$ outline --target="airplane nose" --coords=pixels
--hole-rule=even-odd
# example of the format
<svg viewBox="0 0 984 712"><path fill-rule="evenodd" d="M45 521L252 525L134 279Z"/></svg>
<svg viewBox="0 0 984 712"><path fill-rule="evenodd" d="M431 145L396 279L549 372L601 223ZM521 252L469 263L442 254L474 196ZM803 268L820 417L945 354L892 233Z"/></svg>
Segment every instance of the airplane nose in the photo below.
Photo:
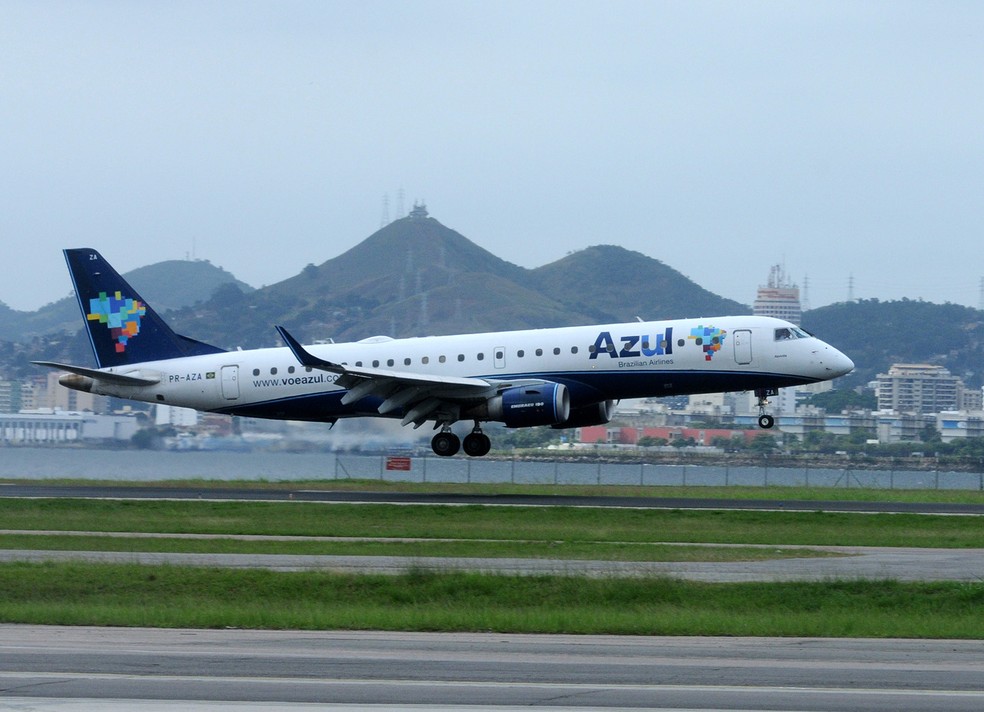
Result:
<svg viewBox="0 0 984 712"><path fill-rule="evenodd" d="M830 373L831 378L839 377L850 373L855 367L854 362L847 356L838 350L832 347L828 347L828 352L824 358L824 364Z"/></svg>
<svg viewBox="0 0 984 712"><path fill-rule="evenodd" d="M851 359L835 348L821 341L813 351L812 365L817 378L821 380L830 380L850 373L856 367Z"/></svg>

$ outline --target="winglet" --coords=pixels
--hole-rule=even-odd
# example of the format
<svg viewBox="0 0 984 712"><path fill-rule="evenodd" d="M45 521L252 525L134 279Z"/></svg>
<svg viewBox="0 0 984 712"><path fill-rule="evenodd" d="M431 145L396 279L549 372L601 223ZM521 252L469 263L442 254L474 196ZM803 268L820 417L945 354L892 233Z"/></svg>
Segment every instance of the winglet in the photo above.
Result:
<svg viewBox="0 0 984 712"><path fill-rule="evenodd" d="M298 340L291 335L284 327L277 325L275 327L287 346L301 365L309 367L341 374L345 373L346 369L342 366L320 358L312 354L305 349Z"/></svg>

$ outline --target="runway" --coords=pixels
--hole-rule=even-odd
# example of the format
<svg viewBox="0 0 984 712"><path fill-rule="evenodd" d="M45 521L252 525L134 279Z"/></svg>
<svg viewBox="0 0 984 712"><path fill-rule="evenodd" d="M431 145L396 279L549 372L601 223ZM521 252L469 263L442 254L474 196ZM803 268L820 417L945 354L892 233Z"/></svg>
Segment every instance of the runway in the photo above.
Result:
<svg viewBox="0 0 984 712"><path fill-rule="evenodd" d="M682 710L786 710L834 712L845 710L984 710L984 641L859 640L783 638L691 638L543 635L132 629L0 625L0 709L39 712L85 712L139 709L153 712L251 710L294 711L319 708L376 711L462 709L504 712L534 708L583 712L617 709ZM613 576L664 575L708 581L879 578L981 581L984 577L984 550L836 547L842 556L745 562L613 562L524 559L479 559L118 552L1 551L0 561L72 559L220 566L396 572L422 568ZM0 486L0 496L224 498L417 503L594 506L645 506L682 508L680 500L578 497L489 497L288 491L44 486ZM694 500L700 508L749 508L746 500ZM818 503L761 502L761 508L818 510ZM869 511L870 503L833 503L841 511ZM950 514L980 514L943 505Z"/></svg>
<svg viewBox="0 0 984 712"><path fill-rule="evenodd" d="M408 505L418 504L516 506L543 506L742 510L904 513L984 516L984 504L909 502L887 502L699 498L675 498L619 496L532 495L512 494L495 495L473 494L388 492L275 488L177 487L109 485L6 484L0 484L0 497L53 498L156 499L230 501L297 501L335 503L382 503Z"/></svg>
<svg viewBox="0 0 984 712"><path fill-rule="evenodd" d="M253 703L268 709L315 703L378 709L433 709L441 707L505 710L523 707L559 709L882 710L979 710L984 708L984 641L951 641L740 638L687 638L543 635L131 629L0 625L0 708L21 710L146 709L228 709L218 702Z"/></svg>

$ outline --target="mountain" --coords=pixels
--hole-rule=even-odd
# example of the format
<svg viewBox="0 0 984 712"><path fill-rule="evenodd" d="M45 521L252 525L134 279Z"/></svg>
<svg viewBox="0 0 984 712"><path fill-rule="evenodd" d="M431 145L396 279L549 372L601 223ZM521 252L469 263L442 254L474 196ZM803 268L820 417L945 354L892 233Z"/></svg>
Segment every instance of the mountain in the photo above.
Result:
<svg viewBox="0 0 984 712"><path fill-rule="evenodd" d="M848 385L865 385L880 373L885 373L893 363L925 363L941 365L960 378L970 387L981 387L984 362L984 312L960 305L950 304L939 305L918 300L882 301L873 299L837 304L805 312L802 322L803 327L849 355L856 364L855 372L841 380Z"/></svg>
<svg viewBox="0 0 984 712"><path fill-rule="evenodd" d="M646 320L711 315L752 313L748 307L737 302L718 297L661 262L634 251L611 245L603 245L588 248L532 271L534 282L542 293L567 306L589 315L593 321L629 321L637 316Z"/></svg>
<svg viewBox="0 0 984 712"><path fill-rule="evenodd" d="M219 286L234 283L239 289L249 292L254 288L236 279L232 274L206 260L170 260L135 269L125 274L125 278L161 313L209 299ZM36 336L62 331L76 332L80 326L80 314L77 300L71 293L66 297L46 305L34 312L23 312L12 310L0 303L0 341L24 341Z"/></svg>
<svg viewBox="0 0 984 712"><path fill-rule="evenodd" d="M383 333L394 337L549 327L593 323L750 313L749 307L717 296L656 259L611 244L591 247L530 271L499 258L419 210L412 216L392 222L343 254L317 265L309 264L297 276L255 291L207 262L165 262L127 273L134 286L163 313L178 332L225 348L281 346L273 325L284 324L303 340L356 340ZM857 372L837 382L839 386L864 385L895 362L925 362L942 364L969 386L980 386L984 361L984 312L952 304L939 305L918 301L882 302L873 300L832 305L804 313L803 326L854 358ZM79 333L80 324L75 299L65 299L30 315L0 307L0 329L11 319L23 320L10 337L0 331L0 342L42 332L45 319L50 333L64 328L77 337L47 336L18 351L16 359L0 357L21 372L31 357L86 363L87 342Z"/></svg>
<svg viewBox="0 0 984 712"><path fill-rule="evenodd" d="M381 333L396 337L536 328L630 320L637 315L668 318L714 313L748 313L747 307L713 295L670 268L639 253L612 246L593 247L536 270L528 270L498 258L418 209L410 216L390 223L350 250L319 265L310 264L296 276L253 293L248 299L223 288L208 302L171 315L177 329L190 336L228 347L258 347L278 344L272 325L280 322L292 329L303 340L357 340Z"/></svg>

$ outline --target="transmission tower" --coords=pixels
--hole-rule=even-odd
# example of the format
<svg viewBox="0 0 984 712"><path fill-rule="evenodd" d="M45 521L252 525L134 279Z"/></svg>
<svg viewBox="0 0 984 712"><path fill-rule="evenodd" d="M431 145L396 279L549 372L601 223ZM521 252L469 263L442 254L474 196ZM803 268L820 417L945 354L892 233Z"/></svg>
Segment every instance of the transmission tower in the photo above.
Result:
<svg viewBox="0 0 984 712"><path fill-rule="evenodd" d="M384 227L389 224L390 220L389 205L389 197L388 193L383 195L382 202L382 208L381 215L380 228Z"/></svg>
<svg viewBox="0 0 984 712"><path fill-rule="evenodd" d="M396 213L397 219L401 219L406 216L404 205L405 195L404 189L401 187L397 192L397 198Z"/></svg>
<svg viewBox="0 0 984 712"><path fill-rule="evenodd" d="M848 302L850 303L855 301L854 292L854 280L853 273L849 274L848 289Z"/></svg>
<svg viewBox="0 0 984 712"><path fill-rule="evenodd" d="M806 274L803 281L803 288L800 301L801 303L801 310L805 312L810 309L809 296L809 278Z"/></svg>

